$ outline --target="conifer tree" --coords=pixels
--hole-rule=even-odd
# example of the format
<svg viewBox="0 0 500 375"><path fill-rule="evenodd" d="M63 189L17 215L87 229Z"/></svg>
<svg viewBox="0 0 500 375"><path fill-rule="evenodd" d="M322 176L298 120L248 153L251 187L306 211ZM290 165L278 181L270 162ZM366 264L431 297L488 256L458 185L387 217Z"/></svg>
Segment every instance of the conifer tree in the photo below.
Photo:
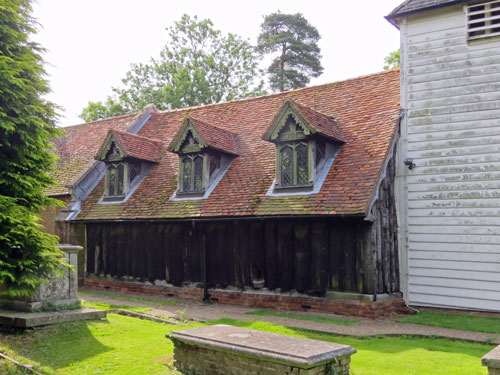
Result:
<svg viewBox="0 0 500 375"><path fill-rule="evenodd" d="M20 296L33 294L40 283L61 272L61 252L55 247L57 237L40 232L38 211L50 205L54 205L56 201L47 197L43 190L53 182L47 173L52 166L53 156L49 150L51 145L49 139L60 135L55 126L55 106L42 98L49 91L41 55L45 50L31 40L30 35L34 33L36 25L31 15L32 9L30 0L2 0L0 4L0 295Z"/></svg>
<svg viewBox="0 0 500 375"><path fill-rule="evenodd" d="M300 13L294 14L283 14L279 12L265 16L264 21L261 26L262 30L258 38L258 50L265 54L277 54L268 69L269 79L270 85L272 89L281 91L303 87L309 83L311 77L317 77L321 75L323 71L320 61L320 49L317 44L320 38L318 30L309 23Z"/></svg>

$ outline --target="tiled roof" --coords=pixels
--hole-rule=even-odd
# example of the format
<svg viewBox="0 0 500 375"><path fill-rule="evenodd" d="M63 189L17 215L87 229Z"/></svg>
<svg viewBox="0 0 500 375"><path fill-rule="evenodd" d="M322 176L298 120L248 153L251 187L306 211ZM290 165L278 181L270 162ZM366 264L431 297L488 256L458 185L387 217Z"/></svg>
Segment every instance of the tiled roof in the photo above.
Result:
<svg viewBox="0 0 500 375"><path fill-rule="evenodd" d="M394 19L402 16L411 14L427 10L439 8L468 2L467 0L407 0L393 10L387 17L387 19Z"/></svg>
<svg viewBox="0 0 500 375"><path fill-rule="evenodd" d="M185 123L186 127L189 121L206 143L208 147L231 154L236 155L240 152L238 136L232 132L209 124L196 118L189 117ZM174 144L176 140L174 139L169 146L168 149L172 151ZM183 132L184 126L177 132L179 133ZM176 137L181 134L176 134Z"/></svg>
<svg viewBox="0 0 500 375"><path fill-rule="evenodd" d="M117 204L98 204L103 193L104 183L103 179L83 203L81 212L75 220L96 220L242 216L295 215L362 215L366 213L398 124L400 110L399 97L399 69L334 83L232 102L163 112L154 112L138 133L142 136L161 140L164 145L170 143L188 117L238 135L239 141L239 154L209 197L204 200L170 200L177 187L178 155L166 151L159 164L155 165L135 192L127 201ZM265 196L275 177L275 145L261 138L287 99L320 113L329 118L334 117L343 134L345 143L341 147L319 193L306 196Z"/></svg>
<svg viewBox="0 0 500 375"><path fill-rule="evenodd" d="M95 163L94 157L101 145L107 134L109 129L122 130L127 129L130 123L136 115L132 114L113 118L67 127L61 129L65 136L54 140L54 152L58 157L54 170L51 175L57 183L46 190L46 194L51 195L58 195L69 194L67 185L71 183L81 172Z"/></svg>
<svg viewBox="0 0 500 375"><path fill-rule="evenodd" d="M152 162L158 162L162 155L161 141L121 131L110 129L108 134L108 138L111 134L118 143L125 155L125 157L129 157Z"/></svg>
<svg viewBox="0 0 500 375"><path fill-rule="evenodd" d="M318 133L323 135L334 140L343 141L345 137L340 127L336 123L333 117L329 117L312 109L294 101L290 99L290 102L298 111L304 118Z"/></svg>

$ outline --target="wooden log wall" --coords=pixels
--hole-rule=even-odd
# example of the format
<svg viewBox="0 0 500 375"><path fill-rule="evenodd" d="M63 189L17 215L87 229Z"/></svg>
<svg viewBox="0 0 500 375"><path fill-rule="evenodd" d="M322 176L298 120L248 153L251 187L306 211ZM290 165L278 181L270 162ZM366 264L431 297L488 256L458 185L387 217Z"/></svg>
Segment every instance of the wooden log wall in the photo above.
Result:
<svg viewBox="0 0 500 375"><path fill-rule="evenodd" d="M329 290L352 292L367 294L398 291L397 273L392 269L394 263L384 261L385 252L381 252L382 258L374 259L379 254L373 250L374 227L371 223L361 220L316 219L275 219L202 222L151 222L87 223L87 273L110 276L126 279L133 278L151 282L162 280L180 287L185 283L198 283L203 286L205 271L209 287L267 288L284 291L295 290L315 295L322 295Z"/></svg>

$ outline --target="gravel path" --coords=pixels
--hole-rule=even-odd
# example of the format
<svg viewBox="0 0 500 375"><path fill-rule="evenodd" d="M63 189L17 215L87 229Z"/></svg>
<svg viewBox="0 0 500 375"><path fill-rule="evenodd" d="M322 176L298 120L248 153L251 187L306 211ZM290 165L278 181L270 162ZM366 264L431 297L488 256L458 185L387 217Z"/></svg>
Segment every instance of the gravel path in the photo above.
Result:
<svg viewBox="0 0 500 375"><path fill-rule="evenodd" d="M500 344L500 336L493 334L411 324L399 323L389 320L360 319L358 324L350 326L343 325L269 316L249 315L245 313L256 309L250 307L216 304L211 304L195 301L170 298L165 300L170 301L174 300L180 303L173 306L155 304L147 302L140 302L118 299L121 295L117 293L109 293L113 298L85 295L81 296L86 300L96 302L103 302L111 304L122 305L152 307L146 314L168 318L177 318L181 317L185 319L201 321L215 320L223 318L251 321L257 320L292 327L343 335L362 336L387 335L403 335L430 336L464 340L475 342L494 344ZM349 317L330 314L296 312L302 315L307 314L335 318L349 319ZM156 296L148 298L163 299ZM83 291L91 289L83 288ZM137 297L147 297L141 295Z"/></svg>

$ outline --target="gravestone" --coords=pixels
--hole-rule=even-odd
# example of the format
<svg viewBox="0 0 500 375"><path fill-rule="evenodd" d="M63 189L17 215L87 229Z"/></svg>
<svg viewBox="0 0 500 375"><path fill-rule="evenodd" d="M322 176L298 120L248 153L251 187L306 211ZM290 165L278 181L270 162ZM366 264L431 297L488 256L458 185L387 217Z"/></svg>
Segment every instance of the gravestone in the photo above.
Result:
<svg viewBox="0 0 500 375"><path fill-rule="evenodd" d="M293 375L349 375L350 357L356 350L346 345L288 336L225 325L210 326L173 332L166 336L174 342L174 353L175 367L184 374L197 375L211 374L216 375Z"/></svg>
<svg viewBox="0 0 500 375"><path fill-rule="evenodd" d="M67 269L63 277L54 278L51 282L41 285L35 294L29 297L0 297L0 325L3 326L24 328L56 323L66 321L85 319L97 319L106 317L106 311L95 310L91 309L81 309L80 302L78 298L78 283L76 271L78 268L78 253L84 249L80 246L63 244L58 246L65 254L66 260L74 269Z"/></svg>

